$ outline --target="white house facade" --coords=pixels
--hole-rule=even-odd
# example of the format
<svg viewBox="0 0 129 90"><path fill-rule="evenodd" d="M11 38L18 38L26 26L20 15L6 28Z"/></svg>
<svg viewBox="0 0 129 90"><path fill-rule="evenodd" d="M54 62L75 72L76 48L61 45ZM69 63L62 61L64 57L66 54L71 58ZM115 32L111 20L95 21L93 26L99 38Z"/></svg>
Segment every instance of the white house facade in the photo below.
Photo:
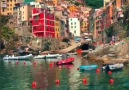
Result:
<svg viewBox="0 0 129 90"><path fill-rule="evenodd" d="M69 18L69 32L73 33L72 34L72 35L80 37L81 30L80 29L80 20L77 18Z"/></svg>

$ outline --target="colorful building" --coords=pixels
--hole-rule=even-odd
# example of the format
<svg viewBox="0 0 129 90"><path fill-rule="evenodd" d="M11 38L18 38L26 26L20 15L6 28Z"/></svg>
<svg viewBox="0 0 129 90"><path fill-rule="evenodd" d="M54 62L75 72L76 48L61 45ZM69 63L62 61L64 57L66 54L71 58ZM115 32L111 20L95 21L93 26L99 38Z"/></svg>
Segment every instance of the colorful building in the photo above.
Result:
<svg viewBox="0 0 129 90"><path fill-rule="evenodd" d="M81 29L82 33L88 33L88 19L86 18L84 18L82 22Z"/></svg>
<svg viewBox="0 0 129 90"><path fill-rule="evenodd" d="M60 37L60 30L61 26L60 28L60 22L59 18L55 18L55 37L58 38Z"/></svg>
<svg viewBox="0 0 129 90"><path fill-rule="evenodd" d="M97 41L95 42L101 43L102 41L102 25L103 17L102 19L103 9L96 9L95 13L95 17L94 28L94 35L93 38Z"/></svg>
<svg viewBox="0 0 129 90"><path fill-rule="evenodd" d="M73 5L69 6L69 8L70 12L74 12L78 10L77 9L75 5Z"/></svg>
<svg viewBox="0 0 129 90"><path fill-rule="evenodd" d="M28 5L21 5L20 7L16 7L17 17L17 22L18 26L20 24L22 24L22 26L28 26L29 22L29 18L31 17L32 11L32 6Z"/></svg>
<svg viewBox="0 0 129 90"><path fill-rule="evenodd" d="M80 25L80 20L78 18L74 17L70 17L68 20L69 24L69 33L70 31L72 35L75 36L79 36L79 38L81 34Z"/></svg>
<svg viewBox="0 0 129 90"><path fill-rule="evenodd" d="M1 14L4 15L12 15L14 13L14 9L12 8L14 8L16 3L23 3L23 0L2 0L1 5Z"/></svg>
<svg viewBox="0 0 129 90"><path fill-rule="evenodd" d="M55 38L55 34L54 23L55 18L54 13L51 13L48 9L44 8L33 8L32 15L32 32L34 36L39 37L50 37Z"/></svg>

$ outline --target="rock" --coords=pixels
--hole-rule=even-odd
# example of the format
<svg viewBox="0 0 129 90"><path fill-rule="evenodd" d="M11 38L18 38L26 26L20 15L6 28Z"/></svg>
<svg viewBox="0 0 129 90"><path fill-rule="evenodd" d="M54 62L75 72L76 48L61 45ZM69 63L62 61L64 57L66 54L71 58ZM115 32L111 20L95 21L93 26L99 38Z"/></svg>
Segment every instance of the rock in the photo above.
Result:
<svg viewBox="0 0 129 90"><path fill-rule="evenodd" d="M123 57L125 59L129 59L129 55L128 54Z"/></svg>

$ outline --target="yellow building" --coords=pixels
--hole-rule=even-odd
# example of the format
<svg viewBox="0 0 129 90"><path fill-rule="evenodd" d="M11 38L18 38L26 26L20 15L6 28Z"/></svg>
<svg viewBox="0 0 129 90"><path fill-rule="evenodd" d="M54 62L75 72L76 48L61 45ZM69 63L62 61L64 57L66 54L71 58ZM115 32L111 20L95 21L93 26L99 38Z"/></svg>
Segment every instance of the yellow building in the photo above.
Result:
<svg viewBox="0 0 129 90"><path fill-rule="evenodd" d="M58 2L58 0L53 0L54 5L57 6Z"/></svg>
<svg viewBox="0 0 129 90"><path fill-rule="evenodd" d="M36 0L36 2L42 2L44 0Z"/></svg>
<svg viewBox="0 0 129 90"><path fill-rule="evenodd" d="M103 4L104 2L104 7L107 5L105 4L111 1L112 0L104 0Z"/></svg>
<svg viewBox="0 0 129 90"><path fill-rule="evenodd" d="M77 9L76 6L72 5L70 6L69 7L70 12L74 12L78 10Z"/></svg>
<svg viewBox="0 0 129 90"><path fill-rule="evenodd" d="M22 22L22 23L27 25L30 17L31 17L32 9L33 8L29 5L24 5L22 6L17 8L17 20L18 24Z"/></svg>
<svg viewBox="0 0 129 90"><path fill-rule="evenodd" d="M57 17L55 20L55 37L58 38L60 37L60 21Z"/></svg>
<svg viewBox="0 0 129 90"><path fill-rule="evenodd" d="M22 0L2 0L1 3L1 14L4 15L12 15L14 12L13 8L14 8L16 3L22 3L24 1Z"/></svg>
<svg viewBox="0 0 129 90"><path fill-rule="evenodd" d="M85 33L83 32L88 33L88 21L85 21L85 19L82 23L82 27L81 32L82 32Z"/></svg>

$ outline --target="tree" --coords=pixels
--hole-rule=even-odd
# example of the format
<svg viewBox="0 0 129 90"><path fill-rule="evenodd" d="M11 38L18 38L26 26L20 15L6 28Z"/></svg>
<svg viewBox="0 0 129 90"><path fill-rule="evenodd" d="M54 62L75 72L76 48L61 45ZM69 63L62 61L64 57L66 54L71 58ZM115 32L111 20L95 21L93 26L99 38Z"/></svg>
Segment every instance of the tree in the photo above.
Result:
<svg viewBox="0 0 129 90"><path fill-rule="evenodd" d="M6 41L10 41L9 40L14 38L15 35L13 30L12 30L8 27L7 26L3 26L2 29L2 38L6 40Z"/></svg>
<svg viewBox="0 0 129 90"><path fill-rule="evenodd" d="M94 8L94 9L99 8L103 6L103 0L84 0L84 2L85 2L87 6Z"/></svg>
<svg viewBox="0 0 129 90"><path fill-rule="evenodd" d="M0 20L1 26L2 26L6 25L9 19L9 16L5 16L1 15L0 17L1 19Z"/></svg>

